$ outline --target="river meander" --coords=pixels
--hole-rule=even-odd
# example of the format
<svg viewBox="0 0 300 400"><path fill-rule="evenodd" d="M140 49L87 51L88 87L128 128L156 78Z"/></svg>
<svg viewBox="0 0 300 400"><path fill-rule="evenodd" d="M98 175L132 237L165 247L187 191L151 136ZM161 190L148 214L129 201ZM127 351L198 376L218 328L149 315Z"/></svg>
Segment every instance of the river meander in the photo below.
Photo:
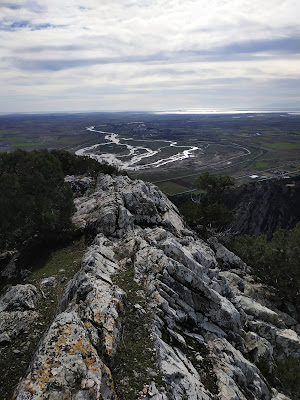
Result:
<svg viewBox="0 0 300 400"><path fill-rule="evenodd" d="M76 151L76 155L86 155L100 162L105 162L117 166L120 170L136 171L149 168L157 168L165 165L183 160L188 158L195 157L195 151L200 150L197 146L179 146L176 141L159 140L127 138L122 138L116 133L97 130L92 126L85 129L104 135L105 142L80 149ZM109 148L109 153L105 150ZM165 156L161 157L162 153Z"/></svg>

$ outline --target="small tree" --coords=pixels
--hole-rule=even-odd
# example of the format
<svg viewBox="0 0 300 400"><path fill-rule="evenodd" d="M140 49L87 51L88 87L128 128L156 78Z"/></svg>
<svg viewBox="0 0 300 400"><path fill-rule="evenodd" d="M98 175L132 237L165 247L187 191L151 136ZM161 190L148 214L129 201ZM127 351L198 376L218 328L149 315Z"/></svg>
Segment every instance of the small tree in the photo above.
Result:
<svg viewBox="0 0 300 400"><path fill-rule="evenodd" d="M186 218L189 224L193 226L197 226L201 225L205 228L209 226L213 228L219 228L229 223L233 218L233 214L226 206L223 201L222 196L228 189L234 185L234 181L231 177L219 175L214 175L206 172L197 178L194 184L194 187L201 190L200 194L196 196L191 195L191 200L187 202L180 207L180 210Z"/></svg>
<svg viewBox="0 0 300 400"><path fill-rule="evenodd" d="M222 194L235 184L234 179L228 176L210 174L209 172L205 172L197 178L194 184L195 187L206 192L209 197L214 200L221 200Z"/></svg>
<svg viewBox="0 0 300 400"><path fill-rule="evenodd" d="M277 302L281 302L289 301L297 307L300 305L300 252L299 244L300 240L300 222L292 229L287 231L280 229L273 234L272 238L268 241L266 235L261 234L256 237L247 235L236 236L229 245L230 249L244 260L247 264L251 266L253 273L265 283L270 284L277 289L276 295Z"/></svg>

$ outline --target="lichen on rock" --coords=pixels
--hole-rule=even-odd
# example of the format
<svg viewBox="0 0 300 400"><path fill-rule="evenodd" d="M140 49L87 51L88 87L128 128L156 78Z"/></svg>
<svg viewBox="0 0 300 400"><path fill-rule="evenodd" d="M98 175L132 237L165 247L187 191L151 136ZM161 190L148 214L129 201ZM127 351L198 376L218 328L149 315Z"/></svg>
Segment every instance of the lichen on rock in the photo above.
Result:
<svg viewBox="0 0 300 400"><path fill-rule="evenodd" d="M223 399L266 399L285 398L279 392L271 391L267 375L273 372L277 359L285 359L290 356L299 357L300 340L293 327L293 321L262 300L260 296L253 298L254 284L249 277L250 269L216 240L206 243L186 227L176 208L154 185L122 176L113 177L101 174L93 193L76 199L77 210L73 219L79 228L94 234L94 241L83 257L80 270L68 284L56 316L35 354L27 375L19 384L15 393L15 399L39 399L46 395L52 399L116 399L118 392L115 388L123 379L123 387L129 387L132 381L135 386L127 399L177 400L182 399L196 400ZM125 376L113 379L117 374L116 364L119 356L124 364L124 351L120 357L127 323L133 326L140 321L143 333L136 327L136 351L143 342L150 350L153 364L131 364L142 365L143 371L127 370ZM143 376L148 376L149 382L138 381ZM123 276L123 283L117 277Z"/></svg>

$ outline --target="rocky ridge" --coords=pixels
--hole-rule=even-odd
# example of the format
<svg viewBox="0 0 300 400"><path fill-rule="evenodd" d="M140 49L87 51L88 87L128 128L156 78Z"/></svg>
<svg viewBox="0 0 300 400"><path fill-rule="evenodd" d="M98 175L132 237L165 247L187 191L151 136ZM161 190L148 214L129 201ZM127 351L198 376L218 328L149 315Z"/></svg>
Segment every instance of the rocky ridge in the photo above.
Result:
<svg viewBox="0 0 300 400"><path fill-rule="evenodd" d="M261 233L265 234L270 238L274 232L281 228L286 230L291 229L299 222L300 218L299 204L300 196L300 180L298 175L296 177L288 179L269 180L247 184L242 186L237 190L230 193L225 200L230 209L234 211L235 216L233 222L228 226L232 231L240 234L257 235Z"/></svg>
<svg viewBox="0 0 300 400"><path fill-rule="evenodd" d="M263 286L253 282L249 269L241 260L213 238L208 245L185 226L176 208L154 185L122 176L99 175L95 192L75 199L77 209L74 220L79 229L88 230L96 236L83 258L80 270L68 284L56 315L48 330L42 339L30 365L26 376L20 381L13 398L18 400L41 399L116 399L121 382L114 382L114 362L122 336L122 323L127 310L128 293L115 283L114 276L130 267L133 268L134 278L143 288L152 317L149 332L161 379L149 372L150 384L141 383L140 390L130 395L132 399L188 399L192 400L225 399L289 399L271 387L268 377L272 375L276 360L300 356L299 324L292 317L277 310L265 299ZM22 312L32 308L35 288L25 286L12 288L0 301L0 313L13 313L19 306L11 290L27 292L27 300L22 305ZM136 314L144 311L136 304ZM124 376L123 381L130 381L130 376ZM131 371L138 376L140 371Z"/></svg>

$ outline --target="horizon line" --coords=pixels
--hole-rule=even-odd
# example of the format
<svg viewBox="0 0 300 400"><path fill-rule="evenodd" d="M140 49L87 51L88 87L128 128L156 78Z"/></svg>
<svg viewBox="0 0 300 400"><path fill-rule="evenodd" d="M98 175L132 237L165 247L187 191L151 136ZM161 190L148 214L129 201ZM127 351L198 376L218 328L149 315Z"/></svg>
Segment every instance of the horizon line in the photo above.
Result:
<svg viewBox="0 0 300 400"><path fill-rule="evenodd" d="M14 111L0 112L0 116L9 115L38 115L61 114L76 114L109 113L117 113L146 114L165 115L170 114L193 115L210 114L208 115L221 114L242 114L275 113L296 113L300 112L300 107L263 107L255 109L256 108L235 108L233 107L229 109L227 108L187 108L167 110L96 110L66 110L60 111L56 110L42 111Z"/></svg>

